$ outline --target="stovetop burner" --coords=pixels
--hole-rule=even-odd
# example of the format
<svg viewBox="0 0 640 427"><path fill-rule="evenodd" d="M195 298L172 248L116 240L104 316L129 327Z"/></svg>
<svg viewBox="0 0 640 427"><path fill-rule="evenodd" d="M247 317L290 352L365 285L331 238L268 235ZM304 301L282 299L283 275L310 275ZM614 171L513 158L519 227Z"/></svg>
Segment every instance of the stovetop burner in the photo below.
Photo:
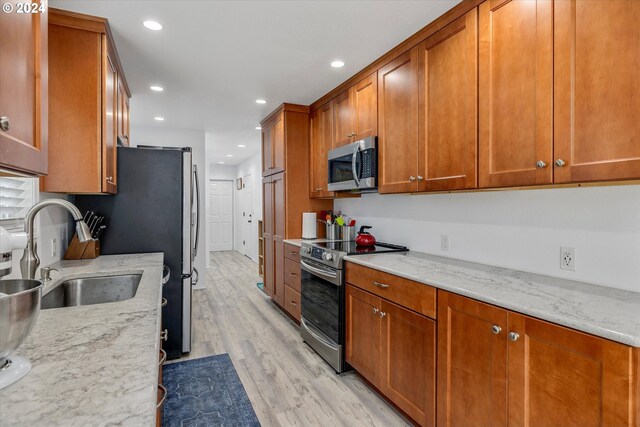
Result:
<svg viewBox="0 0 640 427"><path fill-rule="evenodd" d="M337 251L344 252L348 255L355 255L376 253L399 252L408 251L408 247L379 242L377 242L376 245L367 247L361 246L357 246L355 241L329 241L325 242L313 243L314 246Z"/></svg>

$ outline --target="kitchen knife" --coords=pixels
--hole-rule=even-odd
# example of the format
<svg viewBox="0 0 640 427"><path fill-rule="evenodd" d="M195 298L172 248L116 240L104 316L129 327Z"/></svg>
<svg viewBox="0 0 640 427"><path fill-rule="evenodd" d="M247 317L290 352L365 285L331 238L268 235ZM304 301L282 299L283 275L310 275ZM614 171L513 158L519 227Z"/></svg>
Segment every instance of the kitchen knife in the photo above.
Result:
<svg viewBox="0 0 640 427"><path fill-rule="evenodd" d="M105 217L99 216L98 216L96 220L91 229L91 232L92 234L99 229L100 224L101 225L104 218Z"/></svg>
<svg viewBox="0 0 640 427"><path fill-rule="evenodd" d="M93 239L99 239L106 228L107 228L106 225L100 225L93 235L92 234Z"/></svg>

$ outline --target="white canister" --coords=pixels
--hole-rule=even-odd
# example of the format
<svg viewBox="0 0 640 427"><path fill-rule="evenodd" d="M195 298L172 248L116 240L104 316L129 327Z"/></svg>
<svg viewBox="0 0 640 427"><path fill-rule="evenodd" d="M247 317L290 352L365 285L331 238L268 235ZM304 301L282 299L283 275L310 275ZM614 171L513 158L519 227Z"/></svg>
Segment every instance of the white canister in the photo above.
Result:
<svg viewBox="0 0 640 427"><path fill-rule="evenodd" d="M316 212L303 212L302 225L302 239L317 239L317 216Z"/></svg>

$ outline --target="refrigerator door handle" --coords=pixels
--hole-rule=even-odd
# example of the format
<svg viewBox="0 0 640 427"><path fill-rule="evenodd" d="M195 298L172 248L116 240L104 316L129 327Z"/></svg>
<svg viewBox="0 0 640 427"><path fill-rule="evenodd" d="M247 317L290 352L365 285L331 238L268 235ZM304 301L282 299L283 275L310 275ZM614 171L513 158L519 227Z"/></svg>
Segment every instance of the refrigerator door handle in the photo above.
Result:
<svg viewBox="0 0 640 427"><path fill-rule="evenodd" d="M199 273L196 267L193 268L193 273L191 276L191 282L192 286L194 286L198 283L199 277Z"/></svg>
<svg viewBox="0 0 640 427"><path fill-rule="evenodd" d="M196 222L195 239L193 251L194 260L196 256L198 251L199 241L200 215L200 193L198 172L197 165L193 165L193 171L195 183L196 209Z"/></svg>

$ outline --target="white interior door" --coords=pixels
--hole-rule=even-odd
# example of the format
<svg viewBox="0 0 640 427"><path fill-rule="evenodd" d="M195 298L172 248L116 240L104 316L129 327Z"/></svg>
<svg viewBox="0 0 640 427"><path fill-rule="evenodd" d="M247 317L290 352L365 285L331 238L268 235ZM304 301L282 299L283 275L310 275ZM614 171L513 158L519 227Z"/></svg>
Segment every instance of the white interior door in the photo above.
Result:
<svg viewBox="0 0 640 427"><path fill-rule="evenodd" d="M220 251L233 250L233 181L224 181L212 180L209 182L208 195L209 199L210 245L210 251Z"/></svg>
<svg viewBox="0 0 640 427"><path fill-rule="evenodd" d="M241 193L241 208L242 222L241 227L242 245L241 252L245 255L251 258L254 258L254 251L256 246L254 240L257 240L257 234L253 232L254 228L252 198L251 175L243 176L243 187Z"/></svg>

